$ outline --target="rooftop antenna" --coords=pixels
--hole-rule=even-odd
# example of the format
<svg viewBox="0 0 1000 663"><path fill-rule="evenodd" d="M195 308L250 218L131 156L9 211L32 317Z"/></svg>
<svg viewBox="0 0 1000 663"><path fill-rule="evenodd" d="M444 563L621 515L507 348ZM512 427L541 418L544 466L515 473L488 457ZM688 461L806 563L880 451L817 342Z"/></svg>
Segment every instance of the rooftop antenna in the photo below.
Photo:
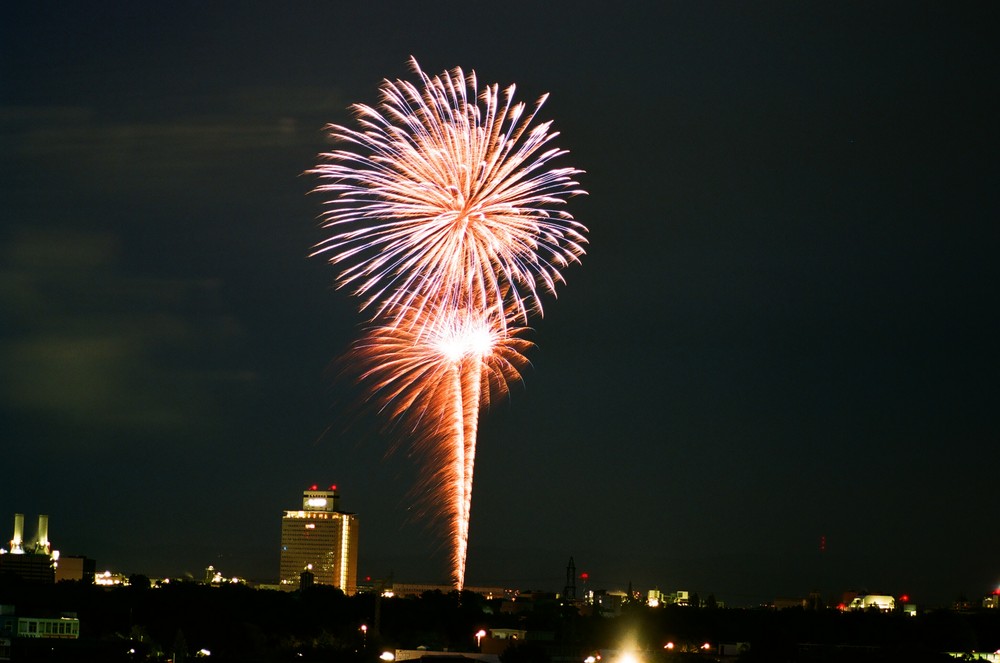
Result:
<svg viewBox="0 0 1000 663"><path fill-rule="evenodd" d="M564 590L564 596L567 601L576 601L576 570L573 557L571 555L566 571L566 584Z"/></svg>

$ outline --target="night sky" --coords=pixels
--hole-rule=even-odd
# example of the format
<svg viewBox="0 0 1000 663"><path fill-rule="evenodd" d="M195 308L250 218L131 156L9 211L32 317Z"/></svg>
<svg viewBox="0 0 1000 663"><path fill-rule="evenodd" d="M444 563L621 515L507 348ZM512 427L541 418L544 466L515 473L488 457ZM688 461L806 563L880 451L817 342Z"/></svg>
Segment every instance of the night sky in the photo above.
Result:
<svg viewBox="0 0 1000 663"><path fill-rule="evenodd" d="M15 512L25 513L30 536L38 513L49 513L53 546L123 573L200 576L209 563L229 574L265 580L277 577L280 518L310 483L339 485L342 508L360 515L360 574L411 582L447 581L448 549L411 505L419 466L357 411L360 393L331 369L364 322L354 298L333 288L334 268L308 253L323 237L315 178L303 174L329 146L323 124L351 122L349 103L375 103L382 78L408 77L411 54L432 74L459 65L485 82L515 83L524 102L550 91L544 110L590 196L572 199L569 210L591 230L588 253L533 326L531 366L509 400L495 405L481 424L466 582L561 590L570 555L596 588L690 589L739 605L782 596L865 588L937 604L984 595L1000 584L998 365L998 126L995 95L1000 54L991 3L749 2L329 3L17 3L0 21L0 544L7 546Z"/></svg>

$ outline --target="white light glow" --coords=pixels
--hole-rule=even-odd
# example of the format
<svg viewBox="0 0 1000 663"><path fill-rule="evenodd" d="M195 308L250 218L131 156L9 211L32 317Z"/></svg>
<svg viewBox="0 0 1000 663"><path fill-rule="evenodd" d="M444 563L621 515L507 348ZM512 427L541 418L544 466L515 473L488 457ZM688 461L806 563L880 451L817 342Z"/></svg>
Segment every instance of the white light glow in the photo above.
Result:
<svg viewBox="0 0 1000 663"><path fill-rule="evenodd" d="M349 518L345 516L341 520L342 525L341 538L340 571L338 585L341 590L345 592L353 591L354 588L348 588L347 584L349 565Z"/></svg>

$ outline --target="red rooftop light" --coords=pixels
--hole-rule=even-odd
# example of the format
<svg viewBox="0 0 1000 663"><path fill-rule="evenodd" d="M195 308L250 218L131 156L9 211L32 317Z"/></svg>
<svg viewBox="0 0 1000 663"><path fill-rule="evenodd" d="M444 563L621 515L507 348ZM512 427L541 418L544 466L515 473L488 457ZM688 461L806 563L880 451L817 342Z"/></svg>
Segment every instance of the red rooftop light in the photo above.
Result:
<svg viewBox="0 0 1000 663"><path fill-rule="evenodd" d="M316 484L312 484L309 489L314 491L318 489L318 485Z"/></svg>
<svg viewBox="0 0 1000 663"><path fill-rule="evenodd" d="M336 491L337 489L337 488L336 484L334 484L330 486L330 490L332 491Z"/></svg>

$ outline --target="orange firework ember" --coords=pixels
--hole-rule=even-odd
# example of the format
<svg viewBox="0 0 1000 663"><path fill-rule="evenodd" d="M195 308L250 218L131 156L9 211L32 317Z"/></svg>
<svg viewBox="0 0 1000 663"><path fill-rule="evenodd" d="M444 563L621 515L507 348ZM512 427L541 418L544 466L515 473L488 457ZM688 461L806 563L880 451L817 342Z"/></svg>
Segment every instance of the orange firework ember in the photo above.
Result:
<svg viewBox="0 0 1000 663"><path fill-rule="evenodd" d="M363 377L386 412L405 421L419 447L433 450L430 476L443 497L438 503L452 524L455 586L463 587L479 405L506 391L509 380L519 378L528 342L519 337L530 313L542 313L539 291L554 293L563 269L583 256L586 228L562 208L567 198L584 193L573 178L581 172L571 168L550 168L550 162L567 153L552 146L551 122L533 124L545 97L527 114L525 104L513 102L514 85L501 92L495 83L479 92L474 72L465 77L461 68L430 78L411 60L423 88L401 80L383 82L379 107L355 105L359 130L330 124L331 136L353 147L324 154L324 162L311 171L324 181L315 190L332 194L322 220L332 235L315 248L339 268L338 287L350 287L377 323L356 346L352 356L364 360Z"/></svg>
<svg viewBox="0 0 1000 663"><path fill-rule="evenodd" d="M524 329L505 324L494 315L463 310L414 307L408 313L430 319L419 322L407 319L406 324L373 326L355 345L351 356L364 370L359 380L370 389L380 410L400 425L396 429L405 432L408 442L425 456L430 470L426 478L430 494L438 497L427 502L435 516L449 522L453 544L451 552L455 578L461 583L464 576L479 409L497 398L507 396L509 383L522 379L520 371L527 362L524 353L532 344L520 336Z"/></svg>

